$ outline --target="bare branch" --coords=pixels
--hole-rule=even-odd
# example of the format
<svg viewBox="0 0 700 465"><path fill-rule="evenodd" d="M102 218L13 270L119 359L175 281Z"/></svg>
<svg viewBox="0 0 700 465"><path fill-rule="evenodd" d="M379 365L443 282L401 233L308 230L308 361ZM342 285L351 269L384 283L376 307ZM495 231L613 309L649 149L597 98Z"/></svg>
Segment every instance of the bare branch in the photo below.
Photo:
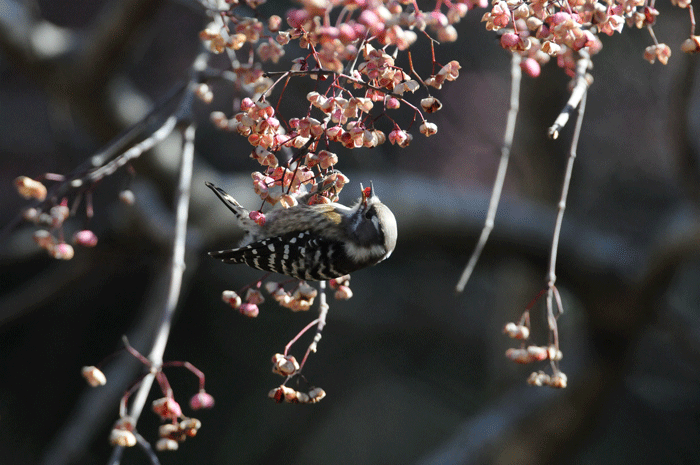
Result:
<svg viewBox="0 0 700 465"><path fill-rule="evenodd" d="M522 73L520 68L521 56L513 52L511 63L511 85L510 106L507 117L507 121L498 169L492 192L485 223L475 248L456 286L456 292L461 293L466 285L477 263L494 225L494 221L498 208L506 174L515 131L515 127L519 106L519 100L521 77Z"/></svg>
<svg viewBox="0 0 700 465"><path fill-rule="evenodd" d="M578 107L587 90L592 82L592 77L587 72L591 67L591 61L589 56L582 52L578 52L582 54L582 58L577 61L576 78L569 100L556 119L554 123L548 130L548 134L551 139L557 139L561 130L565 127L573 110Z"/></svg>
<svg viewBox="0 0 700 465"><path fill-rule="evenodd" d="M161 366L162 358L169 336L173 318L179 299L183 275L185 268L184 256L191 182L193 166L195 125L190 124L182 130L183 140L182 157L177 195L175 234L171 267L171 275L167 299L163 311L153 346L149 354L148 358L154 366ZM142 411L146 401L155 376L154 374L150 374L144 378L140 387L134 398L129 414L136 422ZM122 447L116 447L108 463L115 465L119 463Z"/></svg>

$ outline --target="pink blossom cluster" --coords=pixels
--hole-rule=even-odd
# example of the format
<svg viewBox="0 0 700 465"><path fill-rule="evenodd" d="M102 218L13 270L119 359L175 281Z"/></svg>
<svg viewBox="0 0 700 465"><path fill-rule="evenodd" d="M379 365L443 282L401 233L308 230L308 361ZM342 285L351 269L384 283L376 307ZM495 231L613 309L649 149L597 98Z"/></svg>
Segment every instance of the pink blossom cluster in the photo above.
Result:
<svg viewBox="0 0 700 465"><path fill-rule="evenodd" d="M550 375L545 373L541 371L531 373L528 379L528 384L535 386L547 386L555 388L566 388L568 383L567 377L564 373L559 371Z"/></svg>
<svg viewBox="0 0 700 465"><path fill-rule="evenodd" d="M238 310L243 315L250 318L254 318L258 316L259 312L259 305L264 303L265 299L260 291L256 289L249 288L246 293L245 302L236 291L228 290L222 291L222 300L234 309Z"/></svg>
<svg viewBox="0 0 700 465"><path fill-rule="evenodd" d="M299 281L293 291L286 291L283 286L275 282L268 282L265 287L267 291L271 294L274 300L281 306L289 309L293 311L308 311L316 298L318 291L304 281Z"/></svg>
<svg viewBox="0 0 700 465"><path fill-rule="evenodd" d="M415 2L364 0L307 1L286 13L285 18L271 16L267 21L238 15L238 2L218 2L211 23L199 36L214 53L229 52L237 82L253 86L255 97L242 98L238 112L229 118L222 112L212 112L211 120L220 129L240 133L254 148L251 155L264 169L253 174L254 189L261 198L271 204L281 203L283 207L294 206L300 200L309 203L334 201L347 180L337 169L338 157L331 147L335 143L351 149L376 147L388 141L401 147L407 147L412 140L413 122L424 136L437 134L437 125L426 120L424 115L438 111L443 105L428 92L430 88L440 89L444 83L458 78L460 66L456 60L441 66L432 56L433 74L424 80L413 69L405 70L396 64L397 53L405 51L422 35L433 36L441 41L455 41L457 36L454 26L473 8L487 6L485 1L436 2L432 10L423 12ZM317 82L316 89L307 94L308 108L303 114L281 119L270 99L274 89L283 87L279 99L284 98L284 89L291 80L303 78ZM263 72L263 63L280 61L292 44L306 51L304 55L290 58L287 71ZM422 89L428 93L419 106L409 102L409 96ZM389 111L405 108L407 125L388 115ZM294 154L291 160L285 161L280 152L290 148ZM209 88L201 92L209 100Z"/></svg>
<svg viewBox="0 0 700 465"><path fill-rule="evenodd" d="M329 283L331 289L335 290L334 297L338 300L349 300L353 296L353 292L350 288L350 275L345 275L338 278L331 279Z"/></svg>
<svg viewBox="0 0 700 465"><path fill-rule="evenodd" d="M47 199L48 190L42 182L23 176L15 178L15 186L19 194L26 199L34 199L41 202L40 206L27 208L23 213L24 220L31 222L40 227L34 232L33 237L38 246L47 251L52 258L63 260L69 260L73 258L75 252L72 246L65 241L64 234L64 224L74 213L68 206L68 198L63 198L57 205L53 199ZM72 238L73 244L85 247L93 247L97 245L98 238L93 231L86 229L75 231ZM63 179L60 175L46 175L50 178ZM88 208L88 217L92 208Z"/></svg>
<svg viewBox="0 0 700 465"><path fill-rule="evenodd" d="M539 346L531 345L525 348L509 348L506 352L506 357L515 362L521 364L526 364L548 360L557 361L561 360L562 356L562 352L552 345L548 346Z"/></svg>
<svg viewBox="0 0 700 465"><path fill-rule="evenodd" d="M325 391L323 389L316 387L312 388L305 392L303 391L296 390L287 386L282 385L269 392L268 397L274 400L278 403L296 403L309 404L316 403L323 399L326 395Z"/></svg>
<svg viewBox="0 0 700 465"><path fill-rule="evenodd" d="M200 382L200 389L189 401L190 408L194 410L209 409L214 406L214 397L204 390L204 374L188 362L167 362L157 368L153 367L148 359L131 347L127 341L125 349L152 370L164 396L154 400L151 405L152 410L164 423L159 428L159 438L155 447L158 451L177 450L179 446L187 437L195 437L202 424L198 419L184 416L180 405L175 399L169 383L162 370L163 366L181 366L186 368L197 376ZM133 389L123 395L120 405L120 417L115 423L110 434L110 443L115 446L134 447L137 443L135 419L126 414L126 404ZM107 379L102 371L96 366L84 366L81 372L86 381L93 387L106 385ZM139 386L141 379L135 387Z"/></svg>
<svg viewBox="0 0 700 465"><path fill-rule="evenodd" d="M558 340L555 333L553 336L554 342L545 346L529 345L525 345L530 336L530 326L529 309L523 313L522 319L517 323L510 322L505 325L503 331L510 338L522 341L521 347L507 349L505 355L509 360L519 364L529 364L549 361L552 367L553 375L545 374L543 371L533 372L528 379L528 384L535 386L547 386L557 388L565 388L567 384L567 380L566 376L558 367L558 363L563 357L563 353L558 347ZM541 292L530 305L531 307L542 294Z"/></svg>
<svg viewBox="0 0 700 465"><path fill-rule="evenodd" d="M654 7L654 2L642 0L617 0L606 2L595 0L575 0L559 3L540 0L493 0L491 10L484 14L482 18L487 30L504 30L500 42L503 48L522 55L525 59L520 65L529 75L536 76L540 73L540 66L556 56L558 65L573 77L576 52L585 50L590 56L598 53L603 46L599 38L600 33L610 36L616 32L621 33L624 27L649 28L654 44L645 49L644 58L652 63L657 59L665 65L672 52L666 44L659 43L651 30L659 13ZM692 34L682 48L684 52L696 53L699 49ZM688 8L690 0L676 0L672 3L682 8ZM691 24L695 24L691 12Z"/></svg>
<svg viewBox="0 0 700 465"><path fill-rule="evenodd" d="M423 11L416 2L406 1L358 0L327 1L304 0L301 8L292 10L287 13L287 20L292 29L284 32L293 38L299 34L302 38L301 45L324 46L338 53L345 46L351 45L360 39L372 36L381 47L392 45L401 50L406 50L417 38L417 31L428 30L436 35L437 40L444 42L456 41L457 35L455 27L470 9L487 6L486 0L447 2L437 2L433 11ZM341 11L333 23L329 20L334 11Z"/></svg>

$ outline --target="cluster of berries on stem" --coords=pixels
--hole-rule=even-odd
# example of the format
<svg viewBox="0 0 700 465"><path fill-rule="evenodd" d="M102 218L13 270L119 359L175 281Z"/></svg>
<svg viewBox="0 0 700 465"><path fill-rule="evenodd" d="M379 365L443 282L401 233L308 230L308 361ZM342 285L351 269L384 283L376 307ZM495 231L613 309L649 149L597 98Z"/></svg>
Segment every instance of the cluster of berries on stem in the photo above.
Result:
<svg viewBox="0 0 700 465"><path fill-rule="evenodd" d="M653 28L659 14L654 0L618 0L610 1L588 0L570 0L563 2L553 2L538 0L492 0L491 9L481 17L488 31L501 31L500 43L503 48L522 56L521 68L534 77L539 75L541 66L553 58L557 59L557 64L573 77L579 52L584 51L591 56L596 54L603 48L599 37L601 33L609 36L623 31L624 26L647 29L654 43L644 50L643 58L653 64L657 60L665 65L672 53L669 46L657 40ZM690 20L690 34L681 47L683 52L692 53L700 52L700 42L695 34L695 21L692 7L689 0L672 0L673 4L688 11Z"/></svg>
<svg viewBox="0 0 700 465"><path fill-rule="evenodd" d="M124 339L126 350L145 365L149 369L147 374L154 374L164 397L152 401L152 410L164 423L159 428L159 439L156 444L156 450L162 451L169 450L177 450L180 443L188 437L194 437L201 426L201 422L195 418L184 416L179 403L175 400L173 391L163 371L164 367L183 367L196 375L199 380L199 391L190 398L189 405L192 410L208 409L214 407L214 398L204 389L204 374L198 369L188 362L166 362L156 368L149 360L137 351ZM120 402L120 417L115 423L110 434L110 443L115 446L132 447L137 444L137 434L135 420L127 412L127 404L131 395L139 389L146 375L144 375L125 393ZM95 387L106 385L107 379L98 366L87 366L82 368L82 374L90 386Z"/></svg>
<svg viewBox="0 0 700 465"><path fill-rule="evenodd" d="M521 346L517 348L508 348L505 354L508 359L519 364L528 364L549 361L552 371L551 376L543 371L533 372L528 379L528 384L535 386L547 386L557 388L565 388L567 384L567 377L559 368L558 362L564 357L559 347L558 332L556 325L556 318L550 319L550 342L547 346L527 345L531 333L530 318L530 311L539 299L548 290L542 290L527 306L518 322L508 322L504 327L503 331L509 338L521 341ZM552 287L552 291L556 296L558 314L564 313L560 297L556 287Z"/></svg>

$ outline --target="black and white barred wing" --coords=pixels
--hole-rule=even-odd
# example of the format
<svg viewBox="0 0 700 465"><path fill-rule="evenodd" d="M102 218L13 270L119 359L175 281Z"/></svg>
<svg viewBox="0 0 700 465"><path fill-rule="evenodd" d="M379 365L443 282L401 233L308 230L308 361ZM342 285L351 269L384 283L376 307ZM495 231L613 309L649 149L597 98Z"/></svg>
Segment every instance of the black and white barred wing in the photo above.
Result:
<svg viewBox="0 0 700 465"><path fill-rule="evenodd" d="M307 231L290 233L261 240L239 248L208 253L212 257L220 259L226 263L237 264L242 263L260 270L274 272L305 280L323 280L336 278L356 270L357 266L347 258L343 244L337 241L330 240L314 235Z"/></svg>

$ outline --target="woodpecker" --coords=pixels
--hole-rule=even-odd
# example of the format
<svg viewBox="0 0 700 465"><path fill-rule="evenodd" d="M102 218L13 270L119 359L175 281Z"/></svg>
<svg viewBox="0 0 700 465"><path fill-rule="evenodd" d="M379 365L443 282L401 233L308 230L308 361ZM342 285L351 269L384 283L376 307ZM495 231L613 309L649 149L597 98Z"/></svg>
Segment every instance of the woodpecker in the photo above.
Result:
<svg viewBox="0 0 700 465"><path fill-rule="evenodd" d="M380 262L389 257L395 248L397 237L397 224L392 212L374 193L373 186L362 190L362 196L354 206L349 207L336 203L308 205L304 203L288 208L279 208L267 213L263 225L256 224L249 216L250 212L224 191L210 182L205 183L233 213L246 233L238 248L211 252L210 256L232 264L242 263L260 270L274 272L305 280L325 280L339 277Z"/></svg>

